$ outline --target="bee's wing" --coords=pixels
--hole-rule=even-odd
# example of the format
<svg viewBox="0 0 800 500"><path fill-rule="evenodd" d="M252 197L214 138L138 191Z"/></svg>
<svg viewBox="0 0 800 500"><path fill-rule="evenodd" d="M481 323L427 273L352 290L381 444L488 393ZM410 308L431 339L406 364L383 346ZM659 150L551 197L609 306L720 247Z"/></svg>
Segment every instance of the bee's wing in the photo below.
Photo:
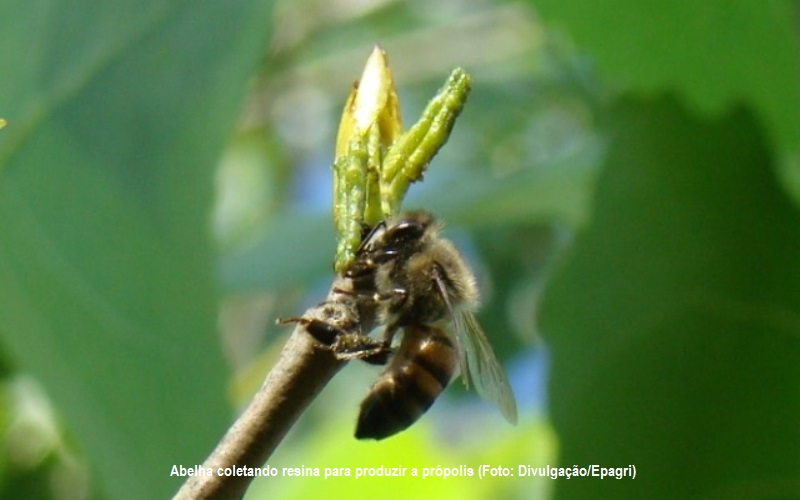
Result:
<svg viewBox="0 0 800 500"><path fill-rule="evenodd" d="M455 321L456 335L465 351L469 376L475 386L477 392L481 398L498 406L506 420L516 425L517 419L517 412L516 401L504 371L497 359L492 347L473 314L469 311L460 311L455 314ZM466 372L461 376L466 378Z"/></svg>
<svg viewBox="0 0 800 500"><path fill-rule="evenodd" d="M455 311L452 305L448 291L441 277L437 275L434 280L445 302L454 325L455 331L456 348L458 352L462 379L468 388L470 378L480 397L488 402L494 403L509 422L516 424L517 420L517 414L516 401L503 369L499 363L489 342L473 314L469 311Z"/></svg>
<svg viewBox="0 0 800 500"><path fill-rule="evenodd" d="M459 333L459 328L457 324L458 319L450 300L449 293L440 274L437 271L434 275L434 281L446 305L451 322L455 325L457 331L455 335L456 350L458 354L459 368L462 380L467 388L469 388L469 381L467 361L466 348L462 339L464 336Z"/></svg>

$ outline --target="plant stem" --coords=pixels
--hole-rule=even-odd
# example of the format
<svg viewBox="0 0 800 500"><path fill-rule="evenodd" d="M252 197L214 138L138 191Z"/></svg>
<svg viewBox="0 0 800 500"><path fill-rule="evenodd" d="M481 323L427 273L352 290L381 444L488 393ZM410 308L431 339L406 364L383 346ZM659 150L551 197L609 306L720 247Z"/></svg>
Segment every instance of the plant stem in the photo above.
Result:
<svg viewBox="0 0 800 500"><path fill-rule="evenodd" d="M252 479L253 475L220 475L218 469L250 467L260 469L305 409L346 362L336 358L330 349L318 342L298 323L282 351L279 359L248 406L228 430L202 466L204 470L210 469L212 474L192 476L181 487L173 499L235 499L243 496ZM337 276L325 301L309 309L302 317L320 319L343 329L350 325L359 325L367 333L374 321L374 311L366 310L355 299L353 295L341 291L353 289L351 281Z"/></svg>

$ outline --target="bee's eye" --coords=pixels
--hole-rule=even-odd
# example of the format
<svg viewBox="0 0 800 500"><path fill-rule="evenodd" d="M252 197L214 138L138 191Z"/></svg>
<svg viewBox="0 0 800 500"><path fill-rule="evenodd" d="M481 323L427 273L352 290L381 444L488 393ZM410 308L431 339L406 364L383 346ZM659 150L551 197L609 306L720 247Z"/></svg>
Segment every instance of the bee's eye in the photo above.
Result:
<svg viewBox="0 0 800 500"><path fill-rule="evenodd" d="M424 224L414 220L407 219L401 221L390 229L387 232L384 238L389 245L393 245L397 244L421 239L426 228Z"/></svg>

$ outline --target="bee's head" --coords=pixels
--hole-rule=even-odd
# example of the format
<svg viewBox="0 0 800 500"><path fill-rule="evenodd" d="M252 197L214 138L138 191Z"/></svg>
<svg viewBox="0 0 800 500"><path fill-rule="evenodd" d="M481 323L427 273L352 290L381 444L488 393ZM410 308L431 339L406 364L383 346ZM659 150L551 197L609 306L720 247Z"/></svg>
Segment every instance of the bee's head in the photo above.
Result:
<svg viewBox="0 0 800 500"><path fill-rule="evenodd" d="M381 236L381 240L380 245L386 248L404 249L415 251L429 243L438 234L439 226L430 213L423 211L412 211L399 214L387 220L387 226L385 231Z"/></svg>
<svg viewBox="0 0 800 500"><path fill-rule="evenodd" d="M405 259L429 246L438 234L439 226L428 212L421 211L413 211L391 216L370 228L365 228L365 235L353 261L348 264L343 272L344 276L350 278L362 278L371 279L377 266L394 262L400 259Z"/></svg>

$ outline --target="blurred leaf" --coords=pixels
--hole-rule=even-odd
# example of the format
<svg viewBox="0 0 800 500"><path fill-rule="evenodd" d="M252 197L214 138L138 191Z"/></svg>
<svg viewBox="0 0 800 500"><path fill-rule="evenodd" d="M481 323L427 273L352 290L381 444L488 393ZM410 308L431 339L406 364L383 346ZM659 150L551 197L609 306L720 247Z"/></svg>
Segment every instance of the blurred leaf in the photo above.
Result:
<svg viewBox="0 0 800 500"><path fill-rule="evenodd" d="M249 243L228 252L221 259L219 271L223 292L227 294L261 290L281 290L298 284L311 282L315 277L328 273L333 276L333 258L335 246L335 240L332 222L328 214L306 214L296 213L284 213L281 217L268 220Z"/></svg>
<svg viewBox="0 0 800 500"><path fill-rule="evenodd" d="M621 108L617 135L598 183L592 225L579 238L567 265L554 276L542 305L541 323L552 350L551 411L561 444L563 466L594 464L609 467L638 466L636 481L562 481L557 484L557 498L589 498L612 495L616 498L683 498L699 495L708 498L777 496L786 498L800 495L800 426L800 260L800 217L776 181L770 156L753 118L740 110L711 123L694 121L675 101L631 102Z"/></svg>
<svg viewBox="0 0 800 500"><path fill-rule="evenodd" d="M593 147L591 152L549 165L544 168L531 167L497 178L487 169L477 170L453 169L443 173L435 182L419 185L419 196L410 196L408 205L425 207L449 222L479 226L511 225L516 223L547 222L554 220L577 227L586 217L588 202L596 175L597 147Z"/></svg>
<svg viewBox="0 0 800 500"><path fill-rule="evenodd" d="M676 91L694 107L705 113L718 114L743 101L749 104L766 126L771 138L787 157L794 157L796 161L776 164L778 168L792 168L792 171L782 171L795 195L800 198L800 97L800 45L793 2L778 0L754 2L731 2L727 0L648 2L633 0L604 0L578 3L547 0L536 0L533 4L546 18L564 25L581 47L595 56L600 70L615 82L630 86L635 92L646 94L663 91Z"/></svg>
<svg viewBox="0 0 800 500"><path fill-rule="evenodd" d="M172 464L198 464L224 430L229 408L224 399L225 369L215 333L215 292L208 232L214 162L235 119L246 81L264 43L270 3L251 0L183 2L117 0L108 2L35 0L5 2L0 11L0 108L10 124L0 137L0 335L16 362L41 380L82 445L110 497L158 498L178 489L179 480L168 477Z"/></svg>

